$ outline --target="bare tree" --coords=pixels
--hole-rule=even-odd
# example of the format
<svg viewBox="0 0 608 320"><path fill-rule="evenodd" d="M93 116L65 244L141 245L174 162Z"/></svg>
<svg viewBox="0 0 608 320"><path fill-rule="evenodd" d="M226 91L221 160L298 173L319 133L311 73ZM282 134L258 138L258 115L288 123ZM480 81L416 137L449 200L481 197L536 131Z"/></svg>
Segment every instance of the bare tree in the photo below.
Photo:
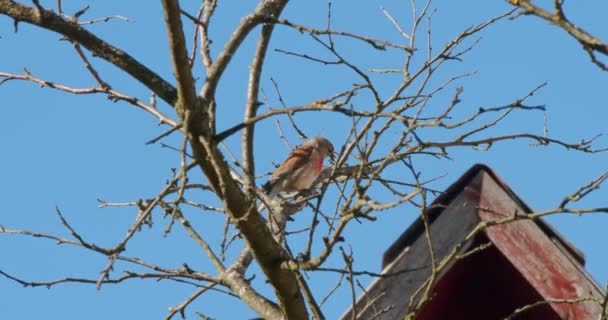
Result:
<svg viewBox="0 0 608 320"><path fill-rule="evenodd" d="M529 98L545 87L545 82L493 107L462 109L460 82L473 73L447 74L443 67L462 60L477 44L480 33L502 21L530 13L557 24L581 42L595 64L605 70L605 65L597 60L596 53L606 54L605 44L568 22L557 0L554 14L549 14L527 1L509 1L517 8L464 29L448 41L439 44L431 37L433 11L430 2L403 4L410 7L412 24L406 29L388 9L382 11L387 22L392 24L401 38L389 40L339 29L332 26L332 2L327 3L326 26L320 28L296 22L299 17L281 17L287 0L263 0L241 20L224 43L215 43L211 31L217 6L228 5L214 0L204 0L196 13L183 10L177 0L161 0L175 80L166 80L137 58L97 36L87 27L111 20L129 20L119 15L84 21L88 6L71 15L62 10L62 0L44 5L35 0L32 5L8 0L0 0L0 12L14 21L15 30L28 23L59 34L73 47L96 86L76 87L42 78L26 69L21 73L0 72L0 85L19 80L73 94L99 95L142 109L160 122L167 130L147 143L163 145L180 155L180 165L156 195L141 195L142 199L129 202L100 201L100 207L131 207L134 221L124 234L114 233L115 244L105 248L74 227L58 207L55 212L71 236L63 237L44 232L0 226L0 232L46 239L96 253L108 259L98 279L67 276L58 280L34 281L0 269L2 276L24 285L52 287L67 282L91 284L98 286L135 279L165 280L194 287L191 296L170 310L166 319L185 314L187 306L214 290L239 299L264 319L324 319L324 304L336 290L323 294L310 285L306 272L329 272L336 275L337 286L348 286L353 302L359 286L356 276L383 276L370 270L358 271L353 266L353 249L348 242L347 227L353 223L382 223L377 212L408 206L423 214L430 197L440 192L431 187L437 178L419 170L420 160L449 161L452 150L463 147L491 150L494 145L513 140L538 146L554 145L582 153L595 153L607 150L593 145L594 139L560 139L507 125L509 117L519 113L544 112L545 106L529 104ZM254 145L261 142L254 129L273 118L280 133L289 130L304 138L314 135L296 115L311 112L332 118L345 129L335 162L324 170L313 192L283 195L278 199L269 199L260 192ZM299 105L290 105L281 93L293 83L272 82L271 90L261 91L260 82L274 30L279 28L304 35L323 52L319 54L290 48L289 43L277 43L275 51L299 62L339 67L350 75L341 83L342 89ZM185 262L181 268L164 266L139 258L138 252L126 249L131 241L149 228L163 228L152 219L166 219L165 235L177 227L186 231L216 270L204 273ZM217 102L218 87L231 85L221 80L248 36L258 41L251 57L243 116L234 115L234 108ZM570 205L598 189L608 176L606 171L590 183L575 190L554 207L524 218L533 219L550 214L608 212L608 207L580 208ZM98 60L104 60L147 87L153 95L151 101L123 92L100 73ZM206 231L190 221L199 212L217 212L225 217L225 224L212 227L223 230L221 239L210 239ZM389 51L400 58L398 64L380 68L356 60L342 47L353 43L371 60L379 60ZM285 228L292 216L305 209L313 215L300 230ZM411 307L412 318L429 296L435 281L429 279L419 302ZM266 281L253 281L247 274L255 261ZM240 150L233 150L223 142L240 134ZM438 272L454 258L455 254L433 264ZM163 140L179 135L180 146L163 144ZM226 128L218 126L218 118L229 118L234 124ZM505 134L492 134L496 126L510 131ZM229 247L243 247L236 255L228 253ZM118 261L121 265L122 275L115 270ZM204 178L192 178L197 170ZM214 55L211 43L220 48ZM506 219L495 223L509 223L515 219ZM273 295L261 293L271 287ZM282 137L289 147L294 142Z"/></svg>

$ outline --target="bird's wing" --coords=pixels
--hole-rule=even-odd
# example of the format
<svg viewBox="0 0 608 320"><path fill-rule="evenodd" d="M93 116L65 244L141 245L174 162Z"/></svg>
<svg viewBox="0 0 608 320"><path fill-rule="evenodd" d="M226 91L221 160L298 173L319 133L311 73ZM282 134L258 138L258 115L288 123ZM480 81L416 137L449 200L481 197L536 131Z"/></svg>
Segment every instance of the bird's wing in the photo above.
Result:
<svg viewBox="0 0 608 320"><path fill-rule="evenodd" d="M290 153L286 160L275 170L268 181L263 187L265 191L270 191L276 184L281 182L292 175L296 171L305 165L309 162L311 157L314 150L314 147L310 145L302 145Z"/></svg>

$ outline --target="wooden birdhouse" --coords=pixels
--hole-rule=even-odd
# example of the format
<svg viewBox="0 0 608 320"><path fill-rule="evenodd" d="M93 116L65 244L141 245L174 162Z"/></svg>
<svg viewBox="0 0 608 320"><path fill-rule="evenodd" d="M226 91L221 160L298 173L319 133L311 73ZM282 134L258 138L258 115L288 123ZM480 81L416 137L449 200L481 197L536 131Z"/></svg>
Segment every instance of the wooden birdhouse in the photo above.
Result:
<svg viewBox="0 0 608 320"><path fill-rule="evenodd" d="M342 319L404 319L410 314L410 319L425 320L458 319L476 320L513 319L597 319L601 313L604 292L584 269L585 256L540 218L529 219L530 208L487 166L476 164L434 201L425 212L429 227L427 236L424 220L420 216L389 248L383 256L383 277L377 278L351 308L343 315ZM429 238L433 250L435 269L429 246ZM432 285L425 298L425 291L430 281ZM416 314L409 313L418 305Z"/></svg>

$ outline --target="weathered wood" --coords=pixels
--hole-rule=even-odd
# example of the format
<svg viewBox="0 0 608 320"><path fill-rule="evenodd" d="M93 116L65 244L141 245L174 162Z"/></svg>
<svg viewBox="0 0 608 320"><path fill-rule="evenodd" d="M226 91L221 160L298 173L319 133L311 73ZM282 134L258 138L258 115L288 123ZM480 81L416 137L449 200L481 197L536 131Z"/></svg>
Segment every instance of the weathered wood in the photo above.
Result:
<svg viewBox="0 0 608 320"><path fill-rule="evenodd" d="M420 310L421 319L442 319L467 315L469 319L503 318L518 308L536 302L548 299L577 299L593 297L602 300L602 290L584 269L584 255L541 219L536 221L523 219L490 227L463 245L460 251L464 252L481 244L491 242L493 247L449 265L437 277L434 298ZM509 217L516 213L524 216L532 211L491 169L482 165L475 165L434 201L433 206L426 211L430 221L431 239L437 262L454 248L481 222ZM376 279L368 288L363 296L343 315L341 319L403 319L408 312L410 299L431 274L431 258L422 219L418 218L388 249L383 258L383 277ZM591 300L574 303L543 304L516 319L536 318L541 319L596 319L601 312L599 305ZM417 301L421 297L417 296L412 300Z"/></svg>
<svg viewBox="0 0 608 320"><path fill-rule="evenodd" d="M486 231L487 236L537 291L541 294L544 299L575 299L592 296L601 299L602 295L601 291L577 262L570 258L543 233L536 223L530 220L520 220L490 227ZM491 176L484 174L482 195L479 203L480 207L479 215L482 220L487 221L504 218L512 215L516 212L520 214L526 214L525 210L516 204L504 190ZM559 314L562 319L595 319L601 312L599 305L592 301L576 303L563 303L551 304L552 308Z"/></svg>
<svg viewBox="0 0 608 320"><path fill-rule="evenodd" d="M388 275L401 273L397 275L378 278L366 289L367 293L359 298L355 307L357 314L356 319L402 319L408 312L409 299L431 274L431 258L427 240L423 232L419 237L390 264L384 268L383 274ZM478 194L475 190L467 189L462 192L452 201L453 205L446 208L430 225L432 244L437 262L452 250L454 246L466 236L478 222L478 217L476 213ZM353 307L342 316L342 319L352 319ZM460 249L464 253L470 246L469 242ZM441 278L441 273L436 280ZM449 270L449 266L444 270Z"/></svg>

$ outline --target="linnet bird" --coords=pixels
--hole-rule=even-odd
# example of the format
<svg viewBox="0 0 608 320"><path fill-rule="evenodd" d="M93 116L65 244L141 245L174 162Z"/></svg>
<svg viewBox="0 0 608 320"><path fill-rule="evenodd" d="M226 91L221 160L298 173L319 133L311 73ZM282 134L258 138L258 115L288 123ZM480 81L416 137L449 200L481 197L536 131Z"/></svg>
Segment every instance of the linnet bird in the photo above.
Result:
<svg viewBox="0 0 608 320"><path fill-rule="evenodd" d="M315 136L291 152L287 158L274 172L266 183L262 187L262 191L271 198L282 192L291 192L309 189L320 174L323 168L324 159L329 156L333 159L334 153L334 148L331 142L323 137Z"/></svg>

